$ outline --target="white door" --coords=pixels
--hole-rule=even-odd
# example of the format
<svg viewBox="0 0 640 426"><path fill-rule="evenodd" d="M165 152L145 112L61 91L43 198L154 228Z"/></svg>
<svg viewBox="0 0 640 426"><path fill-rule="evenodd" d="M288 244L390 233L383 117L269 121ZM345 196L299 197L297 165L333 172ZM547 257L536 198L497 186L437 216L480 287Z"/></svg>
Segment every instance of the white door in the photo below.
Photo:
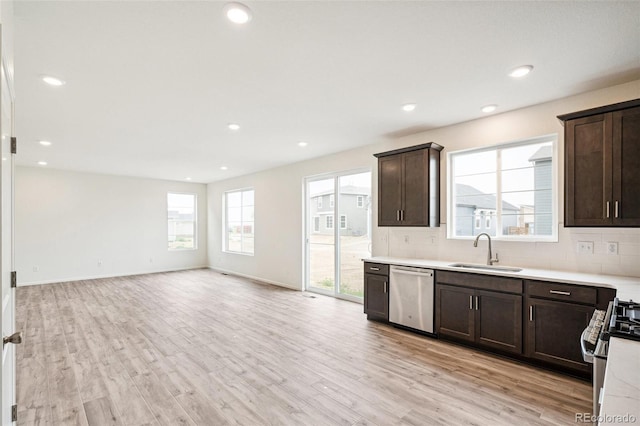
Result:
<svg viewBox="0 0 640 426"><path fill-rule="evenodd" d="M0 163L0 206L1 210L0 219L0 278L2 290L1 306L2 310L0 318L3 338L10 336L15 332L15 320L14 316L15 304L15 289L11 286L13 266L13 169L14 155L11 150L13 130L13 95L3 59L1 69L0 101L0 125L2 161ZM2 393L1 397L2 405L2 426L12 424L12 407L15 403L15 345L3 341L2 356Z"/></svg>

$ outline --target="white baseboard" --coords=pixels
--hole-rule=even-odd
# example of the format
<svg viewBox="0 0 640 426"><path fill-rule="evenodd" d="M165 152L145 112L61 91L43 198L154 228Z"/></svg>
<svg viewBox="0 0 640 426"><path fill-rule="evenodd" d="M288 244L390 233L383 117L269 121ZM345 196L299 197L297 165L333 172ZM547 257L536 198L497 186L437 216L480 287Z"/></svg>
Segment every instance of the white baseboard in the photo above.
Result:
<svg viewBox="0 0 640 426"><path fill-rule="evenodd" d="M235 271L232 271L210 266L208 268L215 271L227 274L249 279L277 286L282 287L293 290L302 291L302 288L296 287L279 282L274 281L246 274L239 273Z"/></svg>
<svg viewBox="0 0 640 426"><path fill-rule="evenodd" d="M88 280L130 276L151 274L156 273L173 272L208 268L208 266L204 265L202 266L187 267L181 268L176 268L157 270L150 270L127 273L113 274L89 276L80 277L62 278L51 280L46 280L27 282L20 282L16 285L18 287L59 283Z"/></svg>

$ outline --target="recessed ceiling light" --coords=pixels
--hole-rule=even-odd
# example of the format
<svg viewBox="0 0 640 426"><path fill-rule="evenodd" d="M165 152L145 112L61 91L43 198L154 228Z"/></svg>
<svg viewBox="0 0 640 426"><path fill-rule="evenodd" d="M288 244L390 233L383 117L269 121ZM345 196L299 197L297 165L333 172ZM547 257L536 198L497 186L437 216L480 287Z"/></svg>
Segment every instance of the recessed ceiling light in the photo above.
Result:
<svg viewBox="0 0 640 426"><path fill-rule="evenodd" d="M220 169L221 170L226 171L224 170L228 170L228 167L226 166L221 166Z"/></svg>
<svg viewBox="0 0 640 426"><path fill-rule="evenodd" d="M224 7L224 12L227 18L232 22L238 24L244 24L251 20L251 10L245 5L241 3L236 2L227 3Z"/></svg>
<svg viewBox="0 0 640 426"><path fill-rule="evenodd" d="M66 82L58 78L51 76L46 75L42 75L40 78L46 83L53 86L61 86L65 84Z"/></svg>
<svg viewBox="0 0 640 426"><path fill-rule="evenodd" d="M40 140L39 143L41 145L47 147L52 145L52 142L44 140Z"/></svg>
<svg viewBox="0 0 640 426"><path fill-rule="evenodd" d="M45 161L38 161L38 163L37 164L41 166L46 166L48 163Z"/></svg>
<svg viewBox="0 0 640 426"><path fill-rule="evenodd" d="M415 110L416 106L416 104L412 103L407 103L402 106L402 109L406 112L410 112Z"/></svg>
<svg viewBox="0 0 640 426"><path fill-rule="evenodd" d="M497 109L497 105L491 104L493 105L487 105L482 107L481 110L481 111L485 113L489 113L493 112Z"/></svg>
<svg viewBox="0 0 640 426"><path fill-rule="evenodd" d="M229 129L233 131L236 131L240 129L240 126L238 124L234 123L229 123L228 126Z"/></svg>
<svg viewBox="0 0 640 426"><path fill-rule="evenodd" d="M526 65L515 68L508 75L514 78L519 78L524 76L528 74L532 71L533 67L533 66L529 65Z"/></svg>
<svg viewBox="0 0 640 426"><path fill-rule="evenodd" d="M309 144L306 142L300 141L299 143L298 141L298 146L301 147L305 147Z"/></svg>

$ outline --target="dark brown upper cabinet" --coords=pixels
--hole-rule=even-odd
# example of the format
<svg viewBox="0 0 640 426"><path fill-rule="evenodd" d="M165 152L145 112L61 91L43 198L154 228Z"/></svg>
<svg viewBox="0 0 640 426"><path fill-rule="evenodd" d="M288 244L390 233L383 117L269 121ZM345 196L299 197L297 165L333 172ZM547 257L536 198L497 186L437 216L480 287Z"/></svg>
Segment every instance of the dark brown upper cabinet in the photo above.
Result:
<svg viewBox="0 0 640 426"><path fill-rule="evenodd" d="M564 122L565 130L565 226L570 227L636 227L640 226L640 146L640 99L558 116Z"/></svg>
<svg viewBox="0 0 640 426"><path fill-rule="evenodd" d="M378 159L378 226L413 226L436 227L440 225L440 153L443 147L433 142L416 146L375 154Z"/></svg>

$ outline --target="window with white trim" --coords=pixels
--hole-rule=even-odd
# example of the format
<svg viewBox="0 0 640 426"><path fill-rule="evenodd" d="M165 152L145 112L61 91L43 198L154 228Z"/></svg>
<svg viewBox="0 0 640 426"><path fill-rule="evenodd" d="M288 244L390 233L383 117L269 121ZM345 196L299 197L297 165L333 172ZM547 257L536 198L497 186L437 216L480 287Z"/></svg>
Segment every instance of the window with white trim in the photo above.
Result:
<svg viewBox="0 0 640 426"><path fill-rule="evenodd" d="M347 216L345 215L341 215L340 218L340 229L347 229Z"/></svg>
<svg viewBox="0 0 640 426"><path fill-rule="evenodd" d="M225 229L224 246L226 252L254 255L255 231L254 213L255 205L255 194L253 189L243 189L225 192L224 197Z"/></svg>
<svg viewBox="0 0 640 426"><path fill-rule="evenodd" d="M317 197L317 208L320 209L323 207L323 196L321 195Z"/></svg>
<svg viewBox="0 0 640 426"><path fill-rule="evenodd" d="M334 225L333 226L334 219L333 215L327 215L326 218L326 222L325 224L327 229L333 229Z"/></svg>
<svg viewBox="0 0 640 426"><path fill-rule="evenodd" d="M197 198L196 194L178 193L167 193L167 200L168 228L168 250L176 250L197 249L196 232L196 212Z"/></svg>
<svg viewBox="0 0 640 426"><path fill-rule="evenodd" d="M333 208L335 205L335 199L334 194L330 194L329 198L329 202L330 208Z"/></svg>
<svg viewBox="0 0 640 426"><path fill-rule="evenodd" d="M356 201L357 199L356 203L358 208L363 208L364 206L364 196L362 196L358 195Z"/></svg>
<svg viewBox="0 0 640 426"><path fill-rule="evenodd" d="M314 216L313 221L314 225L313 226L313 231L317 233L318 232L320 231L320 217L318 216Z"/></svg>
<svg viewBox="0 0 640 426"><path fill-rule="evenodd" d="M483 148L448 153L448 238L471 238L485 232L498 239L505 239L537 241L557 241L557 230L558 226L556 189L557 185L557 135L551 135L532 139Z"/></svg>

